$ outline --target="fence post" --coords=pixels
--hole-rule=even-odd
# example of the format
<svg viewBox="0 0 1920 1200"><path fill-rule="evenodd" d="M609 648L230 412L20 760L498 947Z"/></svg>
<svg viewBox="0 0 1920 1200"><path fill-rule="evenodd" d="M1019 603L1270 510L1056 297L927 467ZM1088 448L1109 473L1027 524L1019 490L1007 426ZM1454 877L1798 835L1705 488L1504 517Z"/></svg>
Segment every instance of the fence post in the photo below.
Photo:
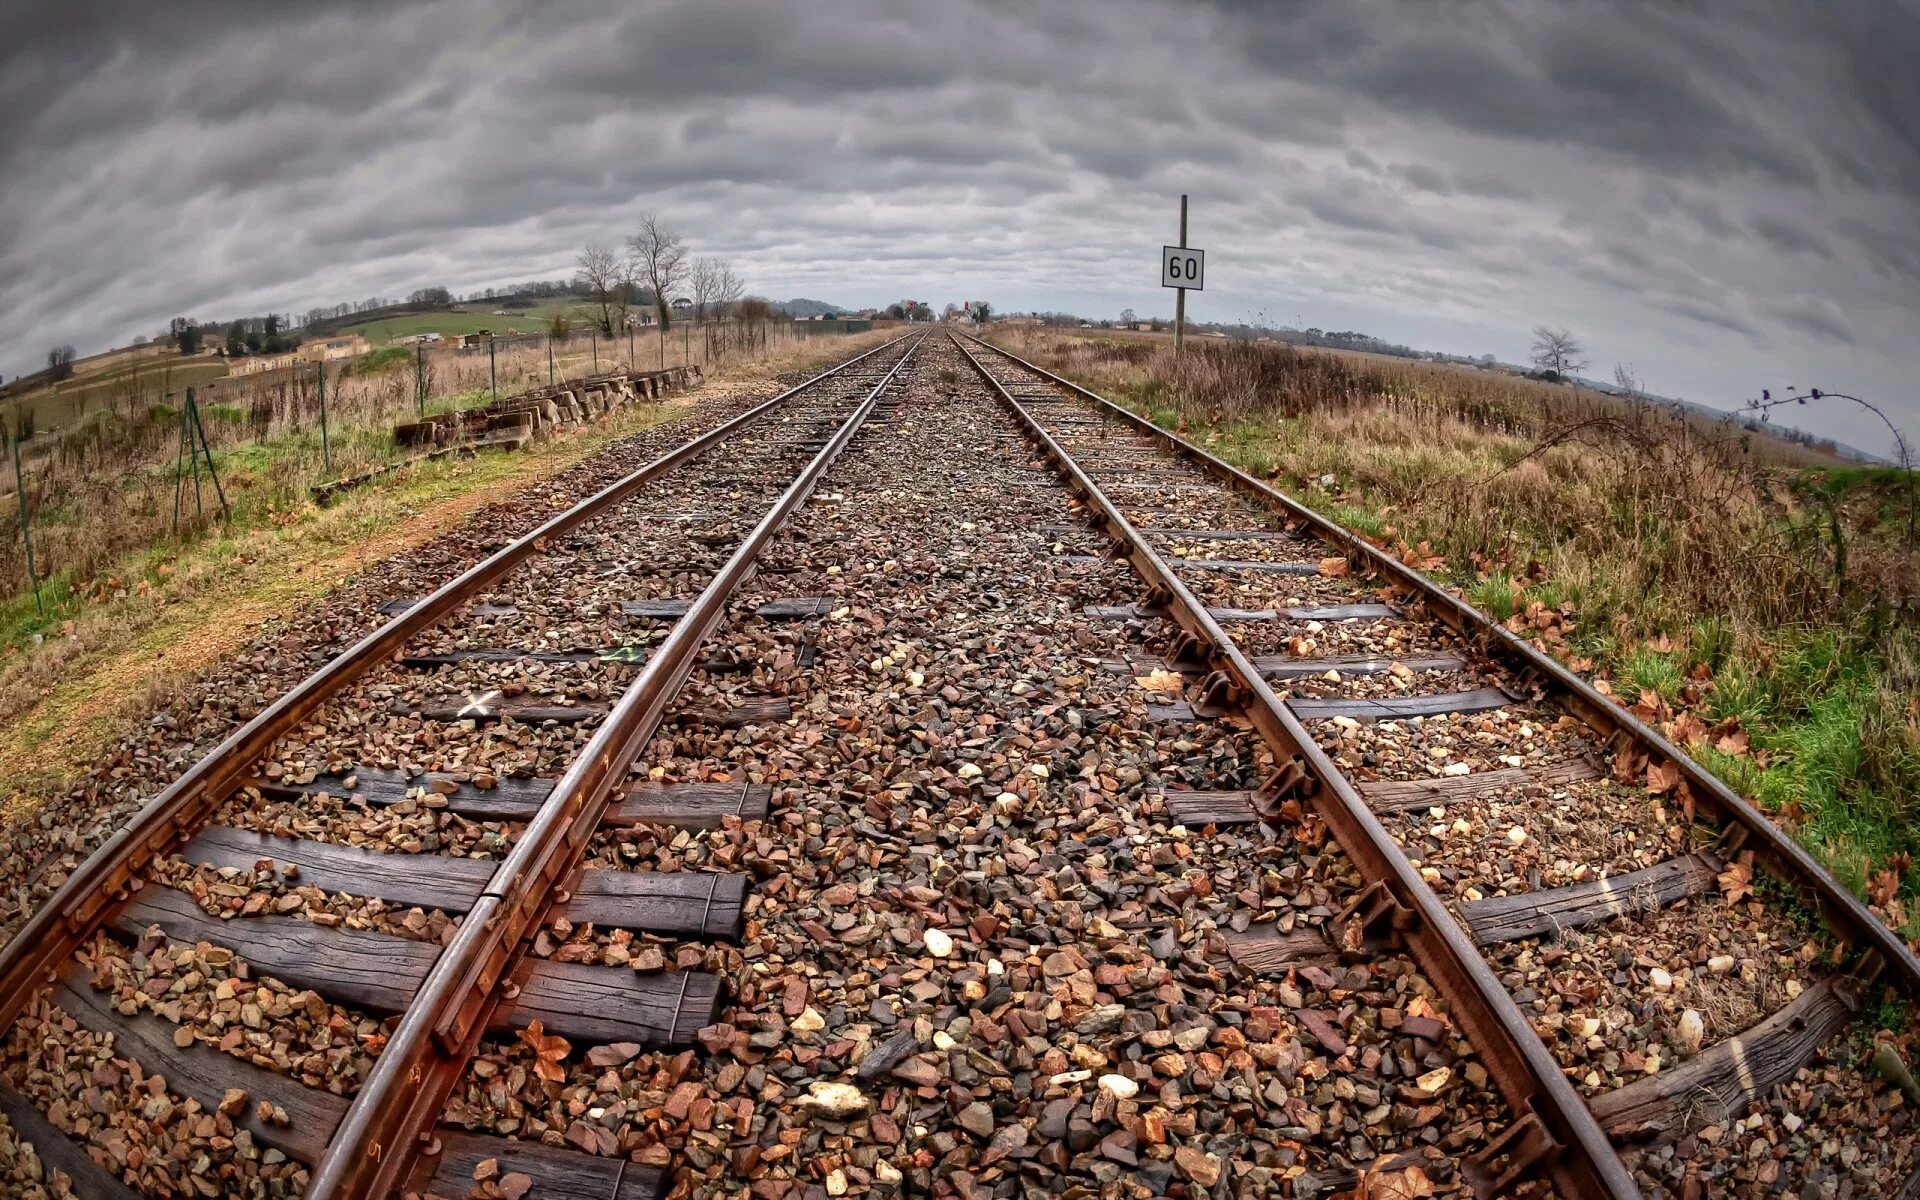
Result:
<svg viewBox="0 0 1920 1200"><path fill-rule="evenodd" d="M683 366L690 365L690 326L683 322Z"/></svg>
<svg viewBox="0 0 1920 1200"><path fill-rule="evenodd" d="M319 399L320 424L323 446L323 460L326 470L331 472L330 436L328 425L326 401L326 382L324 362L316 363Z"/></svg>
<svg viewBox="0 0 1920 1200"><path fill-rule="evenodd" d="M663 314L661 319L659 335L659 363L661 371L665 371L665 338L667 330L666 319Z"/></svg>
<svg viewBox="0 0 1920 1200"><path fill-rule="evenodd" d="M554 384L555 380L555 366L553 348L553 339L550 334L548 341L549 373L549 384L551 388Z"/></svg>
<svg viewBox="0 0 1920 1200"><path fill-rule="evenodd" d="M590 338L592 350L593 373L598 375L597 329L590 330Z"/></svg>
<svg viewBox="0 0 1920 1200"><path fill-rule="evenodd" d="M416 393L417 415L424 418L425 385L424 380L424 344L416 342Z"/></svg>
<svg viewBox="0 0 1920 1200"><path fill-rule="evenodd" d="M634 326L628 322L627 327L629 346L629 361L628 368L630 371L634 369L635 358L634 351Z"/></svg>
<svg viewBox="0 0 1920 1200"><path fill-rule="evenodd" d="M495 357L495 342L493 337L490 333L488 342L490 374L490 387L493 399L498 400L497 381L497 373Z"/></svg>
<svg viewBox="0 0 1920 1200"><path fill-rule="evenodd" d="M224 488L219 480L211 453L211 449L197 405L195 389L187 388L187 414L192 424L193 431L197 432L201 451L205 458L208 474L215 487L223 519L231 517L230 510L224 496Z"/></svg>
<svg viewBox="0 0 1920 1200"><path fill-rule="evenodd" d="M17 429L7 435L11 444L13 462L16 478L16 496L20 514L27 566L34 595L37 613L43 619L47 616L38 580L31 534L30 515L19 446L20 440Z"/></svg>

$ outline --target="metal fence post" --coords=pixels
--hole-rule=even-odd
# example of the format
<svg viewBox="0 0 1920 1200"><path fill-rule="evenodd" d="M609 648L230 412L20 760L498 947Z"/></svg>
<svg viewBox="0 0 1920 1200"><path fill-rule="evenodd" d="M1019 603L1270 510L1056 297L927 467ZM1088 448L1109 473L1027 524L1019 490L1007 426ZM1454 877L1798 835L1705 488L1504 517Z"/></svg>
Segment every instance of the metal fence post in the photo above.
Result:
<svg viewBox="0 0 1920 1200"><path fill-rule="evenodd" d="M39 584L32 541L28 499L19 447L20 439L17 428L9 435L16 478L16 494L20 515L28 571L34 595L37 613L42 618L46 618L46 611Z"/></svg>
<svg viewBox="0 0 1920 1200"><path fill-rule="evenodd" d="M549 383L550 387L554 385L555 379L555 365L553 347L553 339L550 334L548 341L549 375Z"/></svg>
<svg viewBox="0 0 1920 1200"><path fill-rule="evenodd" d="M330 435L328 425L326 401L326 376L324 362L316 363L319 400L320 426L323 445L323 460L326 470L331 471Z"/></svg>
<svg viewBox="0 0 1920 1200"><path fill-rule="evenodd" d="M210 445L198 407L196 394L194 388L187 388L187 414L192 424L192 429L197 432L201 452L204 456L209 477L213 482L223 518L230 517L230 510L224 495L224 488L218 478L217 471L211 453Z"/></svg>
<svg viewBox="0 0 1920 1200"><path fill-rule="evenodd" d="M496 361L495 356L495 340L490 334L488 342L490 375L490 387L493 399L498 400Z"/></svg>
<svg viewBox="0 0 1920 1200"><path fill-rule="evenodd" d="M593 372L598 375L597 329L590 330L590 336L592 351Z"/></svg>
<svg viewBox="0 0 1920 1200"><path fill-rule="evenodd" d="M633 370L635 361L634 348L634 326L628 322L627 327L629 346L629 362L628 366L629 370Z"/></svg>
<svg viewBox="0 0 1920 1200"><path fill-rule="evenodd" d="M417 414L424 418L425 385L424 378L424 344L416 342L416 394Z"/></svg>

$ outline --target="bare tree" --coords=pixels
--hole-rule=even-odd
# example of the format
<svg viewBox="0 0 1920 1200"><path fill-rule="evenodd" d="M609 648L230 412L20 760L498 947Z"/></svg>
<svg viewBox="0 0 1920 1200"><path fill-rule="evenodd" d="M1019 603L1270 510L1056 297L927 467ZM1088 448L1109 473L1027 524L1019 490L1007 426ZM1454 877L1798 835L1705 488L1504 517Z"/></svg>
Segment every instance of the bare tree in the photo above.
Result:
<svg viewBox="0 0 1920 1200"><path fill-rule="evenodd" d="M625 325L626 310L631 302L632 281L632 262L608 247L590 243L576 259L581 281L589 298L599 309L598 324L605 335L612 337L617 325Z"/></svg>
<svg viewBox="0 0 1920 1200"><path fill-rule="evenodd" d="M695 319L701 322L725 316L733 303L739 299L745 287L725 261L716 258L702 257L692 261L689 273Z"/></svg>
<svg viewBox="0 0 1920 1200"><path fill-rule="evenodd" d="M712 299L715 317L726 317L739 302L745 291L744 280L722 261L718 266Z"/></svg>
<svg viewBox="0 0 1920 1200"><path fill-rule="evenodd" d="M1614 370L1615 385L1630 398L1639 399L1645 394L1642 383L1627 364L1617 363Z"/></svg>
<svg viewBox="0 0 1920 1200"><path fill-rule="evenodd" d="M627 240L639 281L651 290L662 333L670 326L672 292L684 279L688 266L684 244L677 234L663 226L654 213L643 214L639 230Z"/></svg>
<svg viewBox="0 0 1920 1200"><path fill-rule="evenodd" d="M1564 377L1585 369L1588 365L1584 349L1569 331L1540 325L1533 329L1532 361L1540 370Z"/></svg>
<svg viewBox="0 0 1920 1200"><path fill-rule="evenodd" d="M1137 315L1133 309L1127 308L1122 310L1119 318L1121 325L1128 329L1136 329L1139 323Z"/></svg>
<svg viewBox="0 0 1920 1200"><path fill-rule="evenodd" d="M69 344L62 344L51 349L47 356L48 372L53 380L63 380L70 377L74 372L73 366L76 356L75 348Z"/></svg>

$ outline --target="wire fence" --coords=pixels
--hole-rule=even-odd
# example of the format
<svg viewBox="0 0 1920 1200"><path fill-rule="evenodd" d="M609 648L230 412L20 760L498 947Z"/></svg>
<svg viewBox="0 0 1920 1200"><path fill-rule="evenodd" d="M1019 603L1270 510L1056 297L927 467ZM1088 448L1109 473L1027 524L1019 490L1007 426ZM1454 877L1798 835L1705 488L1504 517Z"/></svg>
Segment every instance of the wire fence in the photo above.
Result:
<svg viewBox="0 0 1920 1200"><path fill-rule="evenodd" d="M705 370L729 361L762 358L792 346L809 332L789 321L725 322L638 329L610 338L592 329L557 340L541 334L448 339L435 343L385 347L354 357L210 379L162 365L129 373L87 391L90 404L58 429L32 429L20 439L21 418L15 415L6 434L18 461L0 472L0 514L9 528L0 552L0 605L16 605L41 583L59 592L124 587L122 580L100 577L131 551L205 534L225 522L257 523L303 506L310 486L396 461L407 453L392 442L392 425L418 415L475 405L549 384L617 371L693 365ZM197 503L179 501L187 471L205 472L211 465L226 483L224 503L214 503L209 479Z"/></svg>

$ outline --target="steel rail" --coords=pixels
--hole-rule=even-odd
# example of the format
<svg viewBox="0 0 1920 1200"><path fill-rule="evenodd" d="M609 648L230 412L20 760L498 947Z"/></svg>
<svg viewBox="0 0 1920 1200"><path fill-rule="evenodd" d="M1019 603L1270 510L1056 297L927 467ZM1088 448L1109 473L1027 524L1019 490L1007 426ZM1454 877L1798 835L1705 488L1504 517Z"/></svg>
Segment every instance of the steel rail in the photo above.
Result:
<svg viewBox="0 0 1920 1200"><path fill-rule="evenodd" d="M809 496L926 337L923 333L860 403L743 540L653 654L558 782L458 928L374 1063L310 1179L307 1200L365 1200L399 1194L420 1152L420 1141L436 1127L444 1105L501 999L500 982L511 975L531 930L541 927L630 764L642 752L694 666L703 643L724 618L730 596L754 571L761 550Z"/></svg>
<svg viewBox="0 0 1920 1200"><path fill-rule="evenodd" d="M677 467L769 413L792 397L861 363L911 336L904 334L794 386L623 477L478 562L339 654L238 728L134 814L129 821L96 848L0 950L0 1032L10 1027L55 969L91 934L110 907L125 898L139 871L186 840L207 820L275 741L319 709L334 694L527 559L543 550L548 540L609 509L648 482Z"/></svg>
<svg viewBox="0 0 1920 1200"><path fill-rule="evenodd" d="M1489 1153L1467 1165L1478 1196L1493 1197L1540 1170L1551 1176L1562 1196L1596 1200L1631 1200L1641 1194L1607 1138L1485 960L1356 791L1199 600L1077 462L957 337L954 342L1059 472L1088 503L1158 599L1215 670L1206 686L1238 703L1280 761L1304 772L1298 794L1310 803L1367 880L1387 893L1383 897L1368 889L1336 935L1343 950L1356 951L1373 938L1396 937L1451 1004L1451 1014L1475 1048L1517 1119L1490 1143Z"/></svg>
<svg viewBox="0 0 1920 1200"><path fill-rule="evenodd" d="M1920 962L1903 938L1875 915L1800 844L1732 788L1694 761L1686 752L1542 650L1385 551L1282 492L1236 468L1188 440L1087 389L986 341L968 336L974 342L1094 404L1100 410L1163 442L1219 479L1310 527L1319 537L1345 552L1357 567L1382 574L1416 595L1432 616L1494 657L1543 681L1576 716L1617 744L1621 737L1647 751L1651 762L1663 760L1677 767L1698 808L1718 818L1730 838L1720 847L1723 854L1752 849L1757 864L1788 884L1802 887L1834 933L1863 952L1851 975L1863 986L1888 970L1908 999L1920 1000Z"/></svg>

